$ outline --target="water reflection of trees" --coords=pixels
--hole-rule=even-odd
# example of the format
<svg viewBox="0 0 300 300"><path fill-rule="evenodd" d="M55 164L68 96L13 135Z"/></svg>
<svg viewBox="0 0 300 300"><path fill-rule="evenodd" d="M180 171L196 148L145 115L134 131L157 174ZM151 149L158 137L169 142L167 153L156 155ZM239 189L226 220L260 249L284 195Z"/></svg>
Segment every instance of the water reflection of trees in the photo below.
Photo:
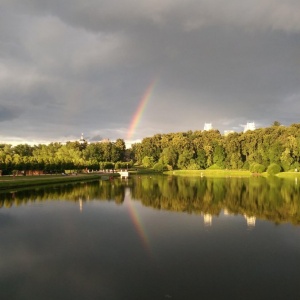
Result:
<svg viewBox="0 0 300 300"><path fill-rule="evenodd" d="M249 217L255 216L261 219L270 220L277 223L288 222L295 224L300 224L300 190L298 185L293 181L274 178L268 179L260 177L252 178L198 178L166 177L162 178L156 177L149 177L145 178L136 178L132 190L132 197L135 199L140 199L145 206L153 207L159 209L163 209L190 213L218 215L225 209L230 214L241 214Z"/></svg>
<svg viewBox="0 0 300 300"><path fill-rule="evenodd" d="M37 188L33 190L4 193L0 194L0 206L9 207L13 205L17 205L48 200L61 200L77 202L93 200L114 201L118 204L123 203L125 196L125 187L129 186L131 190L131 197L142 202L144 206L165 210L217 216L224 210L226 213L243 215L249 218L253 216L262 219L270 220L277 223L288 222L295 224L300 224L300 189L297 182L275 178L269 179L259 177L255 178L193 178L158 176L137 176L127 180L101 181L43 188Z"/></svg>
<svg viewBox="0 0 300 300"><path fill-rule="evenodd" d="M25 205L23 204L41 202L49 200L54 201L69 201L74 202L95 200L114 201L118 204L121 204L124 200L125 195L124 190L124 182L117 180L113 181L102 181L88 182L76 183L65 185L60 185L48 187L39 187L35 189L5 192L0 194L0 207L7 207Z"/></svg>

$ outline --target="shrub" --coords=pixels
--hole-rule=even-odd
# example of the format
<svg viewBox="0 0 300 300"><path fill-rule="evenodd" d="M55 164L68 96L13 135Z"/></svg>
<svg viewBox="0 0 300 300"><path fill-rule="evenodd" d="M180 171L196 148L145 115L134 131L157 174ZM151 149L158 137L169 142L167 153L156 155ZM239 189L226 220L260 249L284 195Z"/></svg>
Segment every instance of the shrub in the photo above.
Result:
<svg viewBox="0 0 300 300"><path fill-rule="evenodd" d="M152 167L154 165L154 161L153 157L149 156L145 156L142 160L142 165L147 168Z"/></svg>
<svg viewBox="0 0 300 300"><path fill-rule="evenodd" d="M114 163L110 162L100 162L99 166L101 170L102 169L114 169Z"/></svg>
<svg viewBox="0 0 300 300"><path fill-rule="evenodd" d="M128 169L132 167L132 162L121 162L119 161L115 163L115 169L125 169L129 168Z"/></svg>
<svg viewBox="0 0 300 300"><path fill-rule="evenodd" d="M194 163L189 164L187 168L189 170L199 170L200 168L198 164L194 162Z"/></svg>
<svg viewBox="0 0 300 300"><path fill-rule="evenodd" d="M158 162L159 163L156 163L153 167L154 170L160 172L164 171L166 168L163 164Z"/></svg>
<svg viewBox="0 0 300 300"><path fill-rule="evenodd" d="M275 163L273 163L269 165L267 169L267 173L270 175L274 175L280 172L281 171L281 167L277 164Z"/></svg>
<svg viewBox="0 0 300 300"><path fill-rule="evenodd" d="M211 170L218 170L223 169L223 168L216 164L211 165L208 169Z"/></svg>
<svg viewBox="0 0 300 300"><path fill-rule="evenodd" d="M242 169L247 170L251 169L250 168L250 165L248 161L246 161L242 167Z"/></svg>
<svg viewBox="0 0 300 300"><path fill-rule="evenodd" d="M250 165L250 169L249 170L254 173L263 173L266 169L267 168L263 165L258 163L254 163Z"/></svg>
<svg viewBox="0 0 300 300"><path fill-rule="evenodd" d="M290 170L292 170L291 167L291 165L287 163L283 162L281 164L283 170L286 172Z"/></svg>
<svg viewBox="0 0 300 300"><path fill-rule="evenodd" d="M168 164L166 167L168 171L172 171L173 170L173 166Z"/></svg>

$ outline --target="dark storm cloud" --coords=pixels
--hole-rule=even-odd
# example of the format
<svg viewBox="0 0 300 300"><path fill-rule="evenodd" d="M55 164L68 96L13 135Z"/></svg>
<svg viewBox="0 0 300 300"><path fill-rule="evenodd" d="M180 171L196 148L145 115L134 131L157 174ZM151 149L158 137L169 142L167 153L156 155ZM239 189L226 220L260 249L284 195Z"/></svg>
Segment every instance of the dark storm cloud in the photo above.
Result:
<svg viewBox="0 0 300 300"><path fill-rule="evenodd" d="M9 121L11 121L19 116L20 116L20 109L7 106L1 105L0 106L0 122Z"/></svg>
<svg viewBox="0 0 300 300"><path fill-rule="evenodd" d="M132 119L147 87L156 78L156 83L136 133L133 139L160 132L164 132L202 129L204 122L212 122L215 128L226 129L237 128L248 121L254 121L260 126L266 126L277 120L285 124L300 122L298 117L300 94L299 82L300 78L300 2L293 0L228 1L216 0L161 1L155 0L138 2L131 0L122 1L76 0L54 1L34 0L2 0L0 6L0 106L9 103L22 109L22 114L11 114L17 117L7 126L2 126L2 139L22 124L27 133L15 131L16 137L27 139L38 139L79 138L81 131L90 136L99 136L112 139L125 138Z"/></svg>

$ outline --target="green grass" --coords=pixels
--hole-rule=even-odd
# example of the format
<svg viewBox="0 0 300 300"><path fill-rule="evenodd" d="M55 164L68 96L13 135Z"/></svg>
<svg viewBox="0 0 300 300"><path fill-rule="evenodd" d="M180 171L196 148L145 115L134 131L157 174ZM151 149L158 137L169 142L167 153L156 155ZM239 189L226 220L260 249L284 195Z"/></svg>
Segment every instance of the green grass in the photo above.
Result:
<svg viewBox="0 0 300 300"><path fill-rule="evenodd" d="M162 173L157 171L150 168L146 168L142 166L135 166L129 169L129 171L130 174L141 174L139 175L148 174L160 174Z"/></svg>
<svg viewBox="0 0 300 300"><path fill-rule="evenodd" d="M164 174L168 175L185 176L194 176L219 177L249 177L254 176L250 171L246 170L213 170L207 169L205 170L177 170L164 172ZM284 178L291 179L299 178L300 180L300 172L297 172L291 171L289 172L281 172L275 175L276 176L280 178ZM259 174L260 176L269 177L269 176L266 172L262 172L264 173Z"/></svg>
<svg viewBox="0 0 300 300"><path fill-rule="evenodd" d="M164 172L164 174L170 175L183 176L194 176L219 177L249 177L253 175L250 171L244 170L211 170L207 169L205 170L177 170Z"/></svg>
<svg viewBox="0 0 300 300"><path fill-rule="evenodd" d="M282 172L275 175L280 178L284 178L291 179L300 178L300 172L296 172L292 171L293 172Z"/></svg>
<svg viewBox="0 0 300 300"><path fill-rule="evenodd" d="M9 176L0 176L0 190L25 188L35 186L45 185L58 184L72 182L84 181L95 180L99 180L101 175L99 174L81 174L72 176L55 175L51 175L31 176L15 176L17 177Z"/></svg>

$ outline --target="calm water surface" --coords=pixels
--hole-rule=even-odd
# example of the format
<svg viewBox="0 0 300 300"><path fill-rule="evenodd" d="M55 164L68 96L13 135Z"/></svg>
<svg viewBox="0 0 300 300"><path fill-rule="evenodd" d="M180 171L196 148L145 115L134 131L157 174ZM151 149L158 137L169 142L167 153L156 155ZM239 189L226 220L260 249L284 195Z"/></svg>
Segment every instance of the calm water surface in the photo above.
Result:
<svg viewBox="0 0 300 300"><path fill-rule="evenodd" d="M184 299L300 299L300 189L297 181L276 179L268 180L261 178L239 179L229 178L225 179L156 177L145 176L121 180L92 182L22 191L12 191L0 194L0 292L0 299Z"/></svg>

